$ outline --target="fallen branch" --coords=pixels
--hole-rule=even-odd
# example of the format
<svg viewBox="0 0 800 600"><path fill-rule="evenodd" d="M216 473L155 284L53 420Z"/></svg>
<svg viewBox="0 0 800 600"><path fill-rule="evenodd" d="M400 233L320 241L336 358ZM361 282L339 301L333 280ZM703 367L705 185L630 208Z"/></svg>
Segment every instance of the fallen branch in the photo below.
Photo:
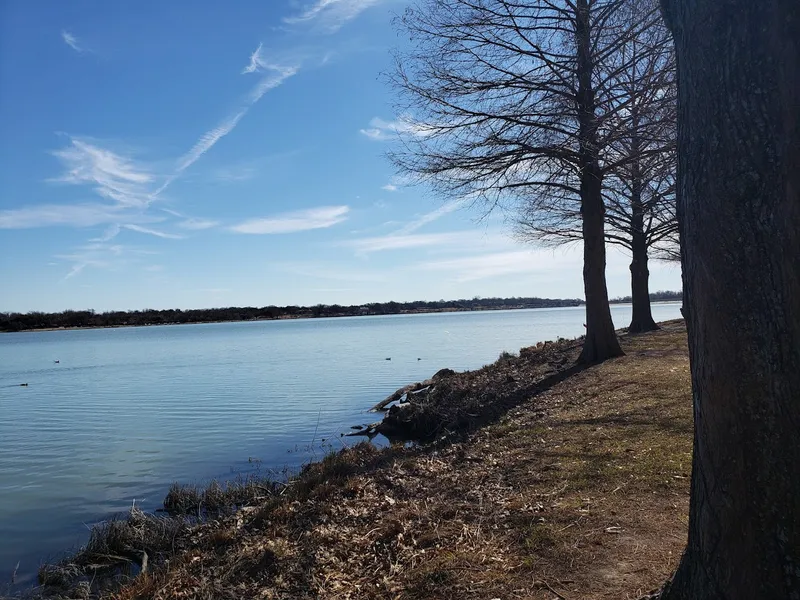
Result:
<svg viewBox="0 0 800 600"><path fill-rule="evenodd" d="M382 412L386 410L389 405L400 400L405 396L416 393L426 388L430 388L433 383L432 379L428 379L428 380L407 385L399 389L377 404L370 409L370 412Z"/></svg>

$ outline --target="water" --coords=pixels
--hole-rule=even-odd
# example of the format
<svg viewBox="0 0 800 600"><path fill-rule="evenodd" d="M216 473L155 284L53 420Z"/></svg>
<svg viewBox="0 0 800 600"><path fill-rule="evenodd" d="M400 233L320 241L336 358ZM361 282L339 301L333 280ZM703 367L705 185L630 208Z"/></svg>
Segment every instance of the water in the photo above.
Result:
<svg viewBox="0 0 800 600"><path fill-rule="evenodd" d="M364 411L402 385L427 378L440 368L473 369L494 361L503 350L514 351L542 340L583 335L583 308L550 309L322 319L0 334L0 585L7 582L18 560L21 579L31 581L42 559L54 558L85 541L89 525L136 504L157 509L172 481L197 482L252 469L251 457L270 467L296 466L324 452L321 440L337 449L350 425L377 420ZM656 321L680 317L679 302L653 305ZM612 307L616 327L628 325L630 305Z"/></svg>

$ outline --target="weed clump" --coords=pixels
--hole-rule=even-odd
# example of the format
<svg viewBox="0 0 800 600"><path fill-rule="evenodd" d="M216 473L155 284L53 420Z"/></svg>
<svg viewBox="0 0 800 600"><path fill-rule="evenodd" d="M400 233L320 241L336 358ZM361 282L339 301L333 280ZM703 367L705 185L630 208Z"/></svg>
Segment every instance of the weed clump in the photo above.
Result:
<svg viewBox="0 0 800 600"><path fill-rule="evenodd" d="M205 487L191 484L183 484L173 483L164 501L164 510L171 516L195 516L199 518L217 516L244 507L260 503L278 493L282 487L279 482L256 475L252 475L221 484L217 481L213 481Z"/></svg>
<svg viewBox="0 0 800 600"><path fill-rule="evenodd" d="M186 520L146 513L135 506L125 518L114 518L95 525L91 530L88 542L72 556L57 563L41 565L38 575L39 585L69 591L73 595L88 586L90 581L111 582L123 576L146 570L149 564L159 562L176 551L176 542L188 531L189 524Z"/></svg>

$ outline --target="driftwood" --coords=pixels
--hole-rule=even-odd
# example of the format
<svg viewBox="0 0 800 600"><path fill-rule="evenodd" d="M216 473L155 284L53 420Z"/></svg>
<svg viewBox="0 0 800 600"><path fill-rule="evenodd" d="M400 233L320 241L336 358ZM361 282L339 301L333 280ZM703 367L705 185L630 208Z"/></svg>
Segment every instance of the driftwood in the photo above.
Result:
<svg viewBox="0 0 800 600"><path fill-rule="evenodd" d="M387 410L390 404L397 402L408 402L412 400L418 400L423 398L433 390L435 383L443 378L455 375L455 371L446 368L440 370L429 379L422 382L410 384L399 389L371 408L369 412L382 412ZM405 395L405 400L402 399Z"/></svg>
<svg viewBox="0 0 800 600"><path fill-rule="evenodd" d="M361 429L345 434L348 437L364 436L370 439L379 434L386 435L390 440L401 438L405 425L408 416L412 414L419 405L408 401L391 406L385 413L383 420L361 427Z"/></svg>
<svg viewBox="0 0 800 600"><path fill-rule="evenodd" d="M433 381L430 379L423 382L419 382L407 385L399 389L377 404L370 409L370 412L382 412L386 410L390 404L399 401L410 393L412 394L432 385Z"/></svg>
<svg viewBox="0 0 800 600"><path fill-rule="evenodd" d="M358 426L358 430L345 434L344 433L345 437L351 437L364 436L370 438L370 439L380 433L379 428L383 421L379 421L368 425L362 426Z"/></svg>

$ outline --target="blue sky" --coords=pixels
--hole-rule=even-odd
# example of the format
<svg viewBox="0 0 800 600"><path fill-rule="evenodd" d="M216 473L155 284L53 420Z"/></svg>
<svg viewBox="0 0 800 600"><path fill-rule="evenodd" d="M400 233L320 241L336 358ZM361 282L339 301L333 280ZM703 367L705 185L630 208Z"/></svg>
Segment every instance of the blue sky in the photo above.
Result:
<svg viewBox="0 0 800 600"><path fill-rule="evenodd" d="M379 76L391 67L391 50L405 43L392 28L392 17L404 10L405 0L257 0L177 2L142 0L135 2L7 0L0 9L0 310L122 309L334 303L499 296L583 297L580 249L538 249L513 241L500 214L481 221L479 212L442 200L397 178L385 156L401 126L390 87ZM629 294L628 257L610 252L607 283L612 296ZM651 289L680 289L680 271L675 267L651 262Z"/></svg>

